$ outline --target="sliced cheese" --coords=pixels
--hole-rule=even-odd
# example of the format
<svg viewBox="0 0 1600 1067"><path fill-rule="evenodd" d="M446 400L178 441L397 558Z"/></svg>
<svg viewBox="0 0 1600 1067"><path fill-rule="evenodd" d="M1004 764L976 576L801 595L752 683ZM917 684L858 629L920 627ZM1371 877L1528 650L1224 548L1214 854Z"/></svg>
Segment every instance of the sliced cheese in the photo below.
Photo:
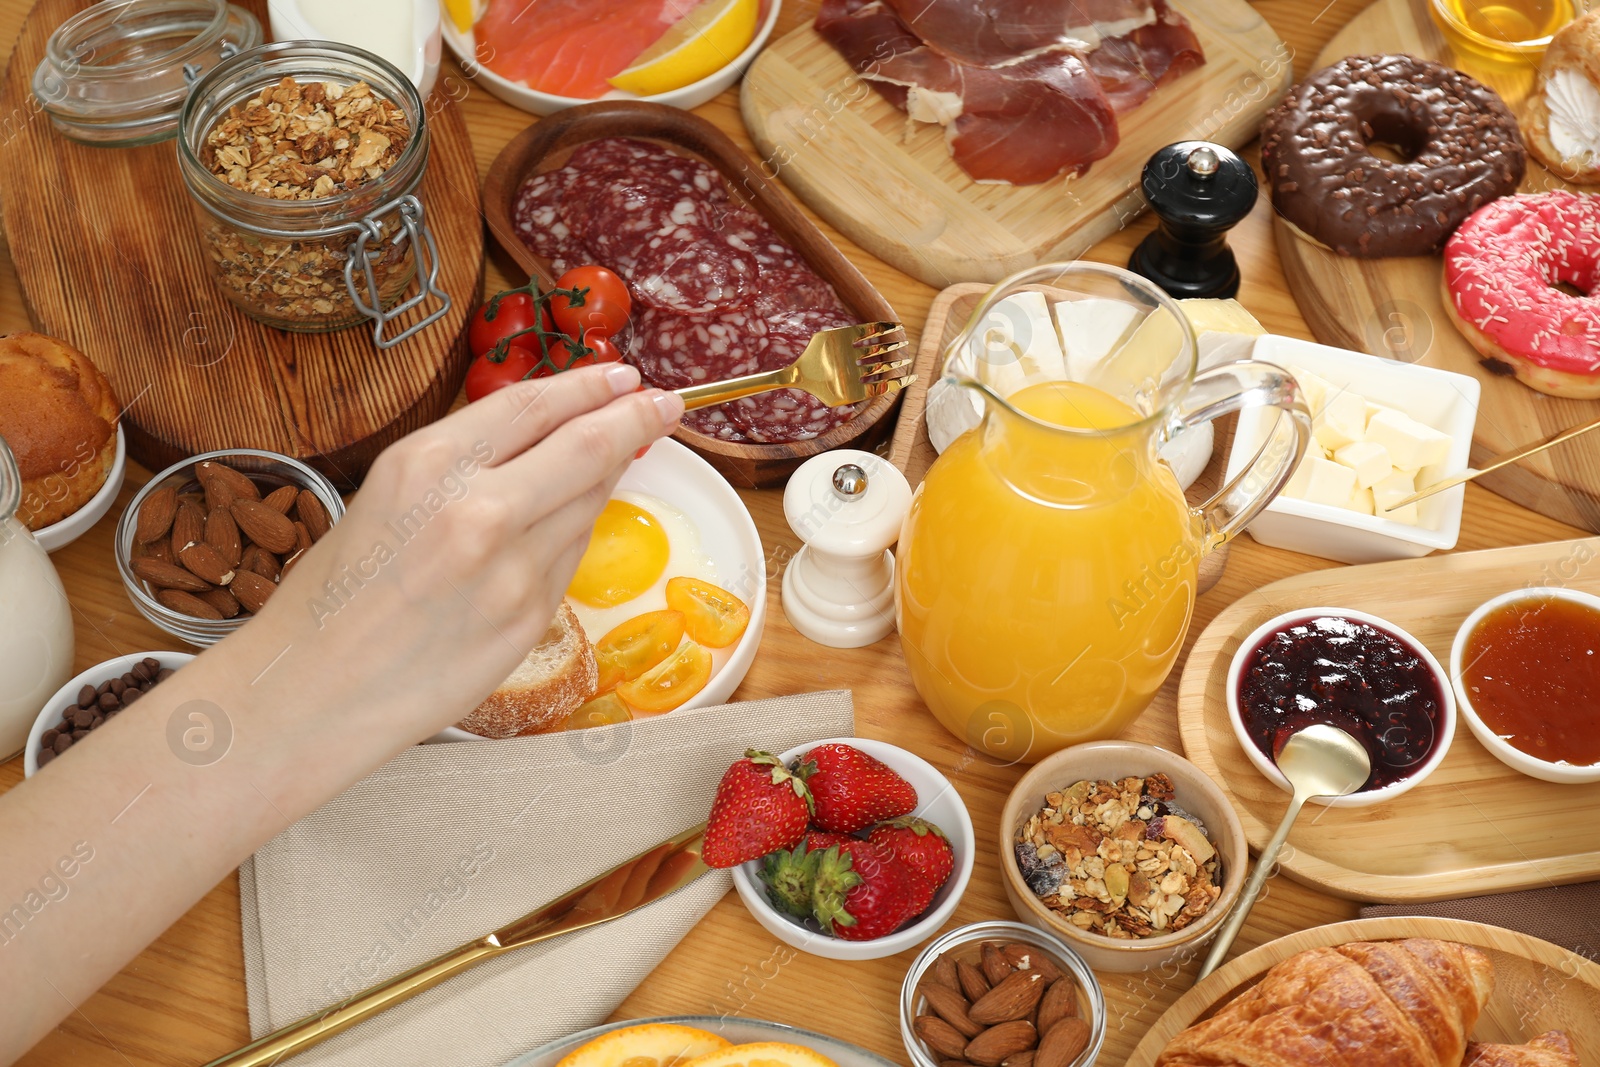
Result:
<svg viewBox="0 0 1600 1067"><path fill-rule="evenodd" d="M1055 302L1053 309L1059 344L1065 359L1066 379L1076 381L1086 381L1100 362L1120 345L1136 317L1139 308L1128 302L1104 298L1084 298Z"/></svg>
<svg viewBox="0 0 1600 1067"><path fill-rule="evenodd" d="M1451 437L1396 410L1387 409L1379 411L1373 415L1366 428L1366 438L1385 447L1389 451L1394 467L1399 470L1414 471L1423 467L1445 463L1448 458L1451 445Z"/></svg>
<svg viewBox="0 0 1600 1067"><path fill-rule="evenodd" d="M1393 468L1388 451L1383 445L1369 440L1360 440L1339 448L1334 454L1335 461L1352 469L1356 473L1357 487L1367 489L1390 474Z"/></svg>

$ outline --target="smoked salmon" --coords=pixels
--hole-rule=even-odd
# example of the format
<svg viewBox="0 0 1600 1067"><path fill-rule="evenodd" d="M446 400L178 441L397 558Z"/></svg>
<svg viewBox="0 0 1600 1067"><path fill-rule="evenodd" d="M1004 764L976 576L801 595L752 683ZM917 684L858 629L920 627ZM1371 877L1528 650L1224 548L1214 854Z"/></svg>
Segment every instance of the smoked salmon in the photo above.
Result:
<svg viewBox="0 0 1600 1067"><path fill-rule="evenodd" d="M582 99L597 99L612 89L607 79L623 71L693 7L694 0L532 0L493 0L474 29L478 59L490 71L544 93Z"/></svg>

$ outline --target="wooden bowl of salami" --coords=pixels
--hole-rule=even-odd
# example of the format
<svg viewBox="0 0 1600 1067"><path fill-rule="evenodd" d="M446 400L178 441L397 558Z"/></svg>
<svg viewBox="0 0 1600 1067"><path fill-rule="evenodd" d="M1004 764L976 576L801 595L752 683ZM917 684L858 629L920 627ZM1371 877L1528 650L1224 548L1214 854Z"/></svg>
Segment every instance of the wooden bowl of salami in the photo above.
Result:
<svg viewBox="0 0 1600 1067"><path fill-rule="evenodd" d="M761 162L746 156L730 139L705 120L681 109L653 103L616 101L570 107L536 123L511 140L492 163L483 190L484 211L490 234L521 268L545 284L554 284L550 260L534 253L517 234L514 208L520 188L532 176L562 168L575 149L587 142L620 136L657 143L674 153L702 160L722 176L730 197L758 213L816 274L829 283L854 321L896 320L895 311L762 170ZM898 391L868 402L852 418L813 438L785 443L759 443L723 440L681 426L674 437L703 456L735 486L759 488L778 486L805 460L827 450L844 447L872 450L891 433Z"/></svg>

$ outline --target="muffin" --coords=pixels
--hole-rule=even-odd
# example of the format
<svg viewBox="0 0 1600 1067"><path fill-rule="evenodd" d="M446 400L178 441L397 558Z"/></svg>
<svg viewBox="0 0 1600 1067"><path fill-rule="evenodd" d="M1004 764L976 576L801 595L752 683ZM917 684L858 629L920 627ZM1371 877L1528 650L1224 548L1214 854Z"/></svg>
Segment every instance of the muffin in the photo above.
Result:
<svg viewBox="0 0 1600 1067"><path fill-rule="evenodd" d="M121 410L106 376L82 353L62 341L40 334L26 331L0 337L0 432L14 453L22 479L22 499L16 518L34 531L56 523L79 509L101 489L112 467L115 450L115 424Z"/></svg>

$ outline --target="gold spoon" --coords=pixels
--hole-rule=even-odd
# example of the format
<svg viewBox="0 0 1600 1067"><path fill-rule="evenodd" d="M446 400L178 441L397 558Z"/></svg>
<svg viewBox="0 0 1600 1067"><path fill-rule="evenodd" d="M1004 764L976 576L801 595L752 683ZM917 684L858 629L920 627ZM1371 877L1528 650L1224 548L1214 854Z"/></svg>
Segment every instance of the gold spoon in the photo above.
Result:
<svg viewBox="0 0 1600 1067"><path fill-rule="evenodd" d="M1276 758L1276 764L1293 788L1293 795L1286 812L1273 836L1261 850L1254 870L1212 946L1199 974L1202 979L1218 967L1235 939L1275 863L1276 858L1305 802L1312 797L1339 797L1355 792L1365 783L1370 773L1370 760L1363 746L1345 730L1327 724L1314 724L1292 735Z"/></svg>
<svg viewBox="0 0 1600 1067"><path fill-rule="evenodd" d="M1461 473L1433 483L1394 504L1377 509L1380 514L1409 505L1436 493L1471 480L1582 435L1600 427L1600 417L1591 422L1557 432L1539 441L1521 446L1495 456L1478 468L1469 468Z"/></svg>

